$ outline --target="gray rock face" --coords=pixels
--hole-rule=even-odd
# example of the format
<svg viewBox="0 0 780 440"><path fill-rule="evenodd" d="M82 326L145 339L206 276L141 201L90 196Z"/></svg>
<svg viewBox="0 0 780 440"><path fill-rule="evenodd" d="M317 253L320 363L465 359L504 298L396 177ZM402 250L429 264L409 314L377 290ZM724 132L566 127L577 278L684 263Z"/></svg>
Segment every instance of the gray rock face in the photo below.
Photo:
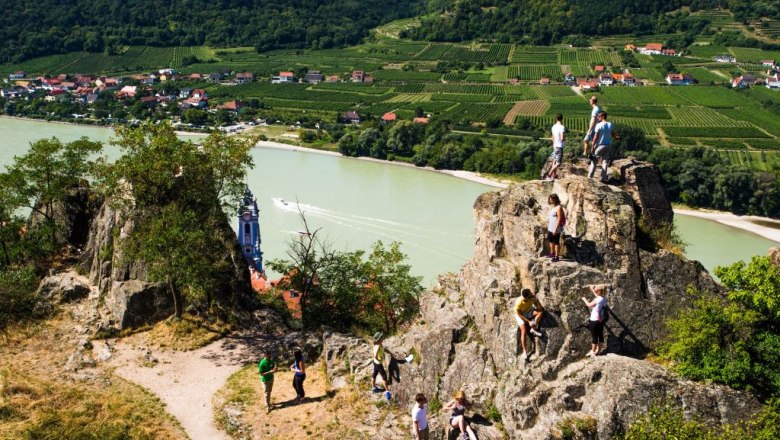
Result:
<svg viewBox="0 0 780 440"><path fill-rule="evenodd" d="M163 285L149 281L148 273L145 263L139 260L130 260L124 257L122 249L122 240L132 234L135 226L132 213L116 208L106 201L97 212L91 224L88 240L80 260L81 267L88 273L89 282L93 285L104 300L101 315L105 326L118 329L141 326L145 324L157 322L170 316L173 312L173 297ZM214 231L223 238L225 249L224 254L226 262L223 266L224 274L220 278L223 283L218 290L228 296L240 291L248 285L249 275L247 266L235 239L235 235L228 224L224 224L221 231Z"/></svg>
<svg viewBox="0 0 780 440"><path fill-rule="evenodd" d="M87 278L73 271L68 271L47 277L40 283L37 294L55 303L67 303L83 299L89 296L91 292L91 287Z"/></svg>
<svg viewBox="0 0 780 440"><path fill-rule="evenodd" d="M59 244L70 244L77 247L81 247L87 242L90 220L99 203L90 190L87 182L83 181L80 185L72 189L64 200L56 201L49 212L49 208L45 206L36 206L36 209L52 217L56 226L56 239ZM44 215L33 211L28 221L30 227L32 228L44 221Z"/></svg>
<svg viewBox="0 0 780 440"><path fill-rule="evenodd" d="M421 318L406 333L386 340L386 348L398 357L413 351L417 357L413 363L400 366L400 383L392 388L400 404L409 406L418 391L446 403L458 389L466 392L479 416L499 412L509 438L553 438L559 423L567 416L596 418L599 438L610 438L655 402L653 396L666 396L686 407L687 414L715 424L742 418L759 407L751 396L721 387L706 386L680 380L659 366L625 356L643 356L664 334L664 321L689 303L687 288L715 290L721 289L698 262L688 261L664 249L652 252L640 248L636 241L640 216L651 215L661 224L673 215L663 210L664 202L642 194L654 185L638 185L636 195L576 175L553 182L529 182L480 196L474 206L476 243L474 256L457 275L442 277L435 288L421 296ZM590 348L590 334L584 327L590 314L580 297L593 298L586 287L592 283L611 286L607 298L612 313L606 331L609 355L592 361L583 359ZM542 325L543 337L528 339L532 357L529 363L522 359L513 306L524 286L535 291L546 312ZM567 259L555 263L541 256L546 253L547 199L552 192L559 196L568 219L565 228ZM648 181L653 172L626 163L621 166L627 181Z"/></svg>

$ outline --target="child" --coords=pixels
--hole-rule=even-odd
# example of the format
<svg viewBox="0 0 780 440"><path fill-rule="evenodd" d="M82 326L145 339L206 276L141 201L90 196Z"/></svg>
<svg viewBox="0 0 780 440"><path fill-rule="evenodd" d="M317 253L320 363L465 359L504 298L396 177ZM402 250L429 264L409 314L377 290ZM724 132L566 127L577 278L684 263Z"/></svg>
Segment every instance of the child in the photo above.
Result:
<svg viewBox="0 0 780 440"><path fill-rule="evenodd" d="M429 440L429 432L427 415L428 407L426 398L422 393L418 393L415 399L416 403L412 410L413 434L415 440Z"/></svg>
<svg viewBox="0 0 780 440"><path fill-rule="evenodd" d="M550 252L548 256L555 262L559 261L560 255L560 240L566 220L565 214L561 206L559 197L555 194L551 194L548 198L548 203L551 207L549 214L548 230L547 239L548 239Z"/></svg>

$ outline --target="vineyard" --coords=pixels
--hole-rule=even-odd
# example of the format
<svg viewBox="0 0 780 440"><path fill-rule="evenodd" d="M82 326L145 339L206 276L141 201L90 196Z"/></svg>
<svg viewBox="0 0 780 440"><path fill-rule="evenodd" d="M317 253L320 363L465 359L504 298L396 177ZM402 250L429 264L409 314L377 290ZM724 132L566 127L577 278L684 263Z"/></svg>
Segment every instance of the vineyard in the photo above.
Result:
<svg viewBox="0 0 780 440"><path fill-rule="evenodd" d="M563 75L559 66L551 65L510 65L508 75L511 78L517 78L521 80L538 80L544 77L554 80L560 79Z"/></svg>
<svg viewBox="0 0 780 440"><path fill-rule="evenodd" d="M514 64L557 64L558 58L558 54L557 49L548 47L534 46L516 46L509 61Z"/></svg>
<svg viewBox="0 0 780 440"><path fill-rule="evenodd" d="M443 118L460 123L477 122L485 122L493 120L502 120L512 107L512 104L491 104L469 103L461 103L441 114Z"/></svg>

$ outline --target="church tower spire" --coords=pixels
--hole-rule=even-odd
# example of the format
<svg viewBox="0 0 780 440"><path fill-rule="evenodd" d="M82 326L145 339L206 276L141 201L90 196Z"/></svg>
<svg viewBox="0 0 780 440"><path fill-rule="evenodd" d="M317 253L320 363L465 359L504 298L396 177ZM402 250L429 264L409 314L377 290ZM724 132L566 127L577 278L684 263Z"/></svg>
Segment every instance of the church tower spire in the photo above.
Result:
<svg viewBox="0 0 780 440"><path fill-rule="evenodd" d="M256 198L252 194L251 190L247 187L239 203L237 212L238 222L238 241L244 256L247 261L253 268L262 273L264 272L263 265L263 260L261 248L261 237L259 219L259 210Z"/></svg>

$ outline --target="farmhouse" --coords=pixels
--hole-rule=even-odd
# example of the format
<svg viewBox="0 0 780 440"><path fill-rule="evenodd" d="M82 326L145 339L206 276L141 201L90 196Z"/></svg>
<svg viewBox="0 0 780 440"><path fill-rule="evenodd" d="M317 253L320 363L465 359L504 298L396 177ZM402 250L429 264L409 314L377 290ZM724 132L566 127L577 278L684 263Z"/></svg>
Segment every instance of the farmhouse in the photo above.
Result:
<svg viewBox="0 0 780 440"><path fill-rule="evenodd" d="M11 73L8 78L10 80L17 80L26 78L27 74L25 71L18 71Z"/></svg>
<svg viewBox="0 0 780 440"><path fill-rule="evenodd" d="M736 58L734 56L728 55L718 55L713 58L715 62L728 63L734 63L736 62Z"/></svg>
<svg viewBox="0 0 780 440"><path fill-rule="evenodd" d="M756 78L752 75L746 74L734 78L731 84L732 88L742 89L754 85L756 82Z"/></svg>
<svg viewBox="0 0 780 440"><path fill-rule="evenodd" d="M366 75L364 71L353 71L351 76L353 82L364 82Z"/></svg>
<svg viewBox="0 0 780 440"><path fill-rule="evenodd" d="M127 98L132 98L136 95L137 91L137 86L125 86L117 93L117 97L118 99Z"/></svg>
<svg viewBox="0 0 780 440"><path fill-rule="evenodd" d="M193 90L192 88L181 88L179 91L179 98L185 99L190 97L191 94Z"/></svg>
<svg viewBox="0 0 780 440"><path fill-rule="evenodd" d="M624 86L633 86L637 85L635 77L630 73L629 72L625 72L622 76L621 81Z"/></svg>
<svg viewBox="0 0 780 440"><path fill-rule="evenodd" d="M540 79L539 84L542 85L550 85L551 83L551 79L546 77L544 77Z"/></svg>
<svg viewBox="0 0 780 440"><path fill-rule="evenodd" d="M626 43L624 50L627 51L635 52L637 49L637 47L633 44L629 44L631 43L627 44Z"/></svg>
<svg viewBox="0 0 780 440"><path fill-rule="evenodd" d="M342 79L337 75L329 75L326 80L325 82L331 83L335 83L340 81Z"/></svg>
<svg viewBox="0 0 780 440"><path fill-rule="evenodd" d="M395 113L391 112L386 112L381 118L381 120L386 123L392 122L397 120L397 116Z"/></svg>
<svg viewBox="0 0 780 440"><path fill-rule="evenodd" d="M272 77L271 84L291 83L295 83L295 77L293 72L287 71L283 71L277 76Z"/></svg>
<svg viewBox="0 0 780 440"><path fill-rule="evenodd" d="M761 60L762 66L768 67L772 68L775 67L775 60Z"/></svg>
<svg viewBox="0 0 780 440"><path fill-rule="evenodd" d="M594 91L598 90L600 84L598 80L594 79L582 79L578 81L578 87L583 91Z"/></svg>
<svg viewBox="0 0 780 440"><path fill-rule="evenodd" d="M683 85L687 86L693 84L694 80L692 76L688 74L671 73L666 76L666 82L670 85L676 86Z"/></svg>
<svg viewBox="0 0 780 440"><path fill-rule="evenodd" d="M603 72L605 70L605 66L603 65L597 65L593 67L596 72Z"/></svg>
<svg viewBox="0 0 780 440"><path fill-rule="evenodd" d="M12 87L0 90L0 96L7 99L14 99L22 97L27 95L28 91L25 87L17 86L12 86Z"/></svg>
<svg viewBox="0 0 780 440"><path fill-rule="evenodd" d="M613 85L614 83L614 79L611 74L607 72L603 72L599 77L599 81L600 85L609 86Z"/></svg>
<svg viewBox="0 0 780 440"><path fill-rule="evenodd" d="M321 82L324 81L324 76L321 72L317 71L309 71L304 77L304 82L310 83L312 84L316 84Z"/></svg>
<svg viewBox="0 0 780 440"><path fill-rule="evenodd" d="M663 50L663 44L659 43L648 43L644 48L640 49L640 53L646 55L661 55Z"/></svg>
<svg viewBox="0 0 780 440"><path fill-rule="evenodd" d="M244 107L244 105L241 101L237 100L233 100L231 101L225 102L225 103L217 108L221 109L234 112L240 111L239 110Z"/></svg>
<svg viewBox="0 0 780 440"><path fill-rule="evenodd" d="M677 56L675 49L674 49L668 48L670 49L663 49L662 51L662 55L671 56Z"/></svg>
<svg viewBox="0 0 780 440"><path fill-rule="evenodd" d="M235 75L235 79L236 83L240 84L244 84L252 82L254 80L254 76L253 73L249 72L241 72L243 73L238 73Z"/></svg>
<svg viewBox="0 0 780 440"><path fill-rule="evenodd" d="M203 79L203 75L199 73L192 73L191 75L190 73L189 79L192 81L199 81Z"/></svg>
<svg viewBox="0 0 780 440"><path fill-rule="evenodd" d="M223 78L223 77L221 73L215 73L208 74L207 79L208 81L214 83L219 83Z"/></svg>
<svg viewBox="0 0 780 440"><path fill-rule="evenodd" d="M429 118L425 117L416 117L413 119L413 123L418 124L422 124L424 125L429 123L430 122Z"/></svg>
<svg viewBox="0 0 780 440"><path fill-rule="evenodd" d="M780 89L780 73L776 73L772 76L768 77L766 81L766 87L772 89Z"/></svg>
<svg viewBox="0 0 780 440"><path fill-rule="evenodd" d="M191 97L201 99L208 99L208 95L204 89L197 88L199 89L194 89L191 94Z"/></svg>
<svg viewBox="0 0 780 440"><path fill-rule="evenodd" d="M575 76L571 73L567 73L564 78L564 85L572 86L576 84L577 84Z"/></svg>
<svg viewBox="0 0 780 440"><path fill-rule="evenodd" d="M362 117L357 112L353 111L349 111L341 114L341 118L342 122L357 125L362 121Z"/></svg>

